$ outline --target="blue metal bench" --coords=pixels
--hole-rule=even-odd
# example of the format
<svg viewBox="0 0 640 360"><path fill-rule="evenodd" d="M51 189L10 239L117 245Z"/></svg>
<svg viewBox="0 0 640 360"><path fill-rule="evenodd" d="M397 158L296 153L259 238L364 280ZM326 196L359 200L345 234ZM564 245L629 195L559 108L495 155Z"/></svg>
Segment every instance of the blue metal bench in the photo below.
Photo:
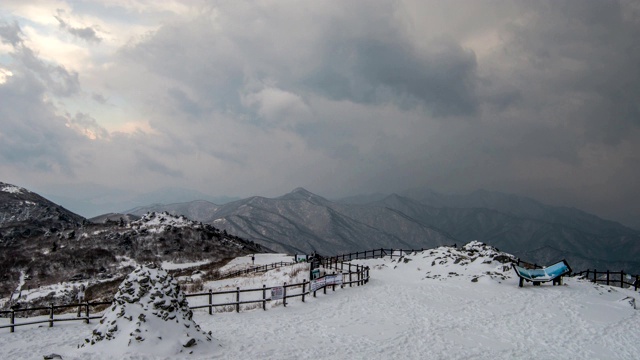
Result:
<svg viewBox="0 0 640 360"><path fill-rule="evenodd" d="M512 264L514 270L519 278L519 287L523 287L524 281L533 282L533 286L539 285L543 282L553 281L553 285L562 285L562 276L566 275L571 273L571 269L566 260L562 260L562 261L540 269L528 269Z"/></svg>

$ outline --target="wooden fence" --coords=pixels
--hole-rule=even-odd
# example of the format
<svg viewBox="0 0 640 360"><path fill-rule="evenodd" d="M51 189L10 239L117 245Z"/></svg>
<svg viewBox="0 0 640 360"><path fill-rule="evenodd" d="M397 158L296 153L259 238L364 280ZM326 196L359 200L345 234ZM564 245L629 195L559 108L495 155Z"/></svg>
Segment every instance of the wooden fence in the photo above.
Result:
<svg viewBox="0 0 640 360"><path fill-rule="evenodd" d="M79 304L52 305L45 307L28 308L0 311L0 317L9 317L10 323L6 325L0 325L0 329L9 328L11 333L15 331L15 327L45 323L52 327L55 322L74 321L84 321L88 324L91 319L100 319L102 315L90 315L90 309L99 306L111 305L112 301L107 302L87 302ZM281 298L283 306L287 307L287 299L300 297L303 303L306 297L312 295L314 298L319 290L326 294L328 288L336 289L336 285L343 287L361 286L367 283L369 279L369 267L351 264L340 264L342 268L347 268L348 272L336 274L326 274L318 279L311 281L304 280L300 283L289 284L285 283L282 286L283 293ZM217 307L225 307L232 306L238 313L244 304L261 304L262 308L266 311L266 303L277 299L271 299L270 290L279 286L268 287L264 284L261 288L247 289L236 288L235 290L219 291L214 291L192 294L186 294L187 298L197 299L204 298L206 303L189 307L193 310L207 308L210 315L213 314L213 309ZM341 284L328 284L320 286L312 290L311 285L314 281L321 281L330 275L342 275ZM27 314L22 318L28 318L30 313L38 313L43 316L43 312L49 315L47 319L16 323L16 314ZM57 309L77 308L77 313L75 317L71 316L67 313L62 317L55 317ZM270 264L265 266L269 268L275 268L280 267L282 263L275 263L279 265ZM338 267L334 264L325 267L337 271Z"/></svg>
<svg viewBox="0 0 640 360"><path fill-rule="evenodd" d="M421 252L427 250L423 248L419 249L389 249L379 248L381 249L367 250L360 252L356 252L323 258L331 262L342 262L361 259L367 259L382 258L388 256L391 258L396 257L400 257L406 254L416 252ZM455 248L456 244L450 245Z"/></svg>
<svg viewBox="0 0 640 360"><path fill-rule="evenodd" d="M270 297L272 288L282 288L283 292L281 300L284 307L287 307L287 299L300 297L302 302L305 302L305 298L310 295L316 298L316 293L321 290L326 294L327 288L331 287L334 292L336 288L336 283L324 285L312 290L311 286L313 282L305 279L303 282L290 284L285 283L281 286L274 286L268 287L264 284L261 288L243 289L238 287L234 290L220 291L215 292L211 290L208 292L192 294L187 294L187 298L193 298L204 297L208 300L206 304L190 306L191 309L201 309L206 308L211 316L215 307L233 307L236 312L240 312L241 305L256 304L260 304L263 310L266 310L266 303L275 300ZM326 274L315 280L320 282L324 279L332 275L342 275L341 287L361 286L367 283L369 279L369 267L358 265L349 264L342 267L350 270L346 273L330 274ZM222 296L222 302L215 302L216 296L219 300ZM337 270L337 266L331 268ZM240 294L245 294L244 297Z"/></svg>
<svg viewBox="0 0 640 360"><path fill-rule="evenodd" d="M100 306L111 305L113 302L85 302L85 303L58 305L51 304L45 307L39 307L20 309L20 308L3 311L0 311L0 317L9 317L10 321L9 325L1 325L0 328L10 328L10 332L14 333L15 327L29 325L44 323L48 323L49 327L53 327L54 322L77 321L85 321L85 323L89 323L91 319L97 319L102 317L102 315L91 315L90 309ZM27 318L29 317L29 313L36 313L37 314L48 313L49 317L48 319L17 323L15 321L17 313L19 315L25 313ZM77 308L77 315L71 318L69 313L64 313L64 316L56 318L56 310L65 309L69 309L70 308ZM57 315L61 315L59 311Z"/></svg>
<svg viewBox="0 0 640 360"><path fill-rule="evenodd" d="M608 270L604 271L591 270L589 269L577 273L573 273L572 276L578 276L590 280L595 283L617 286L624 288L627 287L633 287L636 292L640 286L640 276L628 274L622 270L618 272L613 272Z"/></svg>
<svg viewBox="0 0 640 360"><path fill-rule="evenodd" d="M231 272L222 274L221 274L215 279L217 280L235 277L252 273L264 272L278 268L286 266L290 266L296 264L295 262L278 262L275 263L264 265L253 267L246 269Z"/></svg>

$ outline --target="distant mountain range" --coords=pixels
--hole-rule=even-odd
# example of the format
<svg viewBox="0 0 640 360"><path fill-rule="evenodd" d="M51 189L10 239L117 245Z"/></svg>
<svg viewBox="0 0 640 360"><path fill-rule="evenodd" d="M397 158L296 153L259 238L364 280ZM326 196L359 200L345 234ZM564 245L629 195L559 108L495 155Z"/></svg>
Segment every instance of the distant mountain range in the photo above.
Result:
<svg viewBox="0 0 640 360"><path fill-rule="evenodd" d="M359 196L332 201L300 188L277 198L251 197L220 205L204 200L139 207L117 213L109 213L88 220L53 203L34 193L13 185L0 183L0 246L17 253L25 241L35 246L40 242L42 249L73 239L73 232L84 231L82 248L93 242L98 247L111 236L122 236L126 231L122 229L120 218L127 224L150 212L182 215L194 221L220 230L247 242L247 250L255 243L263 247L252 251L274 251L292 253L318 252L327 255L381 248L417 249L464 243L477 240L499 248L530 262L545 264L566 258L575 270L598 268L640 273L640 231L632 229L573 208L550 206L525 197L480 190L466 195L448 195L427 191L387 195L379 194ZM158 246L152 253L163 259L178 257L195 258L197 254L190 254L188 245L163 251ZM175 235L201 242L202 235L195 231L179 229ZM114 248L113 252L131 257L149 258L150 252L126 254ZM11 263L22 257L10 257L6 251L2 258ZM95 227L96 234L81 229ZM52 254L38 250L41 256ZM20 274L12 270L12 278Z"/></svg>
<svg viewBox="0 0 640 360"><path fill-rule="evenodd" d="M240 199L236 197L211 196L195 190L175 187L168 187L145 193L138 193L131 190L115 188L111 188L89 183L81 184L50 186L45 192L41 192L41 195L57 204L63 204L68 209L89 218L112 212L120 212L121 210L149 204L168 204L198 200L204 200L218 204L222 204Z"/></svg>
<svg viewBox="0 0 640 360"><path fill-rule="evenodd" d="M430 192L361 196L331 201L300 188L276 198L252 197L220 205L204 201L198 201L166 205L153 205L127 211L138 216L149 211L165 211L186 216L194 220L212 224L231 233L263 245L276 251L295 253L315 251L324 254L333 254L377 248L429 248L445 244L461 244L477 240L499 248L531 262L545 264L566 258L575 269L594 268L640 272L640 232L612 221L605 220L577 209L545 205L530 198L480 190L467 195L447 195Z"/></svg>

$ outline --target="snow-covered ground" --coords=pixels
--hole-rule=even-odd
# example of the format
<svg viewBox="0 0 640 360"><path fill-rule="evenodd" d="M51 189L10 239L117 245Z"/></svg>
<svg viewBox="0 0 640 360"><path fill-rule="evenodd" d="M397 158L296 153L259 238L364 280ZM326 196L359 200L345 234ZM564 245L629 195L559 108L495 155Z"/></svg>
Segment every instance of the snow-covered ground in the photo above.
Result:
<svg viewBox="0 0 640 360"><path fill-rule="evenodd" d="M307 298L305 304L298 298L288 300L288 307L274 306L266 311L224 312L211 315L205 310L194 310L194 320L206 332L211 331L216 347L204 354L197 353L181 357L192 359L493 359L640 359L640 310L635 310L630 300L640 298L639 294L631 290L599 285L573 278L566 279L563 286L542 285L518 287L518 280L506 264L499 262L501 254L476 244L466 249L441 248L407 255L401 258L353 261L371 267L371 279L368 285L342 289ZM91 335L95 322L87 325L80 322L56 324L54 328L22 327L10 334L7 328L0 330L0 351L5 359L41 359L44 354L57 353L65 359L170 359L175 357L130 352L122 356L103 348L100 353L75 348ZM290 279L283 268L249 278L236 279L234 283L205 283L205 289L232 286L277 285Z"/></svg>
<svg viewBox="0 0 640 360"><path fill-rule="evenodd" d="M138 220L132 221L129 226L142 230L145 229L150 232L160 233L164 232L167 228L174 227L182 228L181 227L193 226L198 223L190 220L183 216L178 216L167 213L166 212L162 213L151 212L144 215Z"/></svg>
<svg viewBox="0 0 640 360"><path fill-rule="evenodd" d="M25 192L26 192L26 190L22 188L16 186L10 185L6 185L2 187L1 186L0 191L16 194L19 194Z"/></svg>

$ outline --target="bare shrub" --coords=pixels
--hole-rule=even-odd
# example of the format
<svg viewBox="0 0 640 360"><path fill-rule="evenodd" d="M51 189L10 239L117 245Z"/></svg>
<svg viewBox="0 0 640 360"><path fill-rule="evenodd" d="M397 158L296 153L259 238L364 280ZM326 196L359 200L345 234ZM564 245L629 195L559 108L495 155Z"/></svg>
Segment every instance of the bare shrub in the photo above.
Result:
<svg viewBox="0 0 640 360"><path fill-rule="evenodd" d="M261 302L259 303L249 304L241 306L241 310L250 311L248 310L262 309L262 304Z"/></svg>
<svg viewBox="0 0 640 360"><path fill-rule="evenodd" d="M223 306L216 306L214 307L214 311L217 313L230 312L234 312L236 309L237 308L233 305L227 305Z"/></svg>
<svg viewBox="0 0 640 360"><path fill-rule="evenodd" d="M295 264L297 265L293 265L293 267L291 271L290 276L292 279L296 278L300 273L304 271L304 272L308 271L308 268L306 264Z"/></svg>
<svg viewBox="0 0 640 360"><path fill-rule="evenodd" d="M204 289L204 284L202 280L198 279L193 282L193 283L185 285L185 291L189 293L193 293L202 292Z"/></svg>

